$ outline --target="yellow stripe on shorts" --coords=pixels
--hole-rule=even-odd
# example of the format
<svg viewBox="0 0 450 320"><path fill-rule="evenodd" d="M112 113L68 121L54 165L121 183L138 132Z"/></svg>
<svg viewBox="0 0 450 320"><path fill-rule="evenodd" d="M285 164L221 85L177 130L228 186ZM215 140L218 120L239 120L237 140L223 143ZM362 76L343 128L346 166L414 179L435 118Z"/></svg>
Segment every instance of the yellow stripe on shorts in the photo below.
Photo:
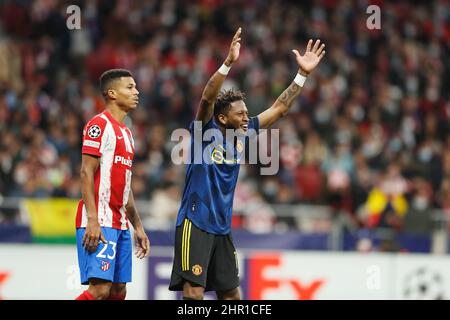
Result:
<svg viewBox="0 0 450 320"><path fill-rule="evenodd" d="M183 229L182 242L182 271L185 271L185 256L186 244L185 246L186 233L187 227L186 229L187 221L185 218Z"/></svg>
<svg viewBox="0 0 450 320"><path fill-rule="evenodd" d="M190 267L189 266L189 259L190 243L190 239L192 223L191 221L188 221L187 242L187 246L186 259L187 262L186 265L186 271L189 271Z"/></svg>
<svg viewBox="0 0 450 320"><path fill-rule="evenodd" d="M190 239L192 223L192 222L187 219L185 219L184 226L183 225L182 246L182 271L188 271L189 269L189 259Z"/></svg>

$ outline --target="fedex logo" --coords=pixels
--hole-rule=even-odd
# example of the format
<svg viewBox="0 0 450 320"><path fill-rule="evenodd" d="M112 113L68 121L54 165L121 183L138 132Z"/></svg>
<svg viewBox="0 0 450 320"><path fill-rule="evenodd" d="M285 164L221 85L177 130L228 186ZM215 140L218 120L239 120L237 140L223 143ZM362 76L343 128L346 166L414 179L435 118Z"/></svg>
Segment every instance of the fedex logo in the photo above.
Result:
<svg viewBox="0 0 450 320"><path fill-rule="evenodd" d="M120 163L129 167L133 166L132 165L132 161L131 159L127 159L122 156L116 155L114 159L114 164Z"/></svg>
<svg viewBox="0 0 450 320"><path fill-rule="evenodd" d="M324 279L318 278L307 281L302 280L297 277L289 277L283 276L283 267L280 255L274 254L276 255L252 255L248 262L248 299L253 300L258 300L267 299L267 292L277 293L288 290L290 296L294 295L294 298L300 300L313 300L325 282ZM278 276L269 278L267 274L270 269L275 269L274 273Z"/></svg>
<svg viewBox="0 0 450 320"><path fill-rule="evenodd" d="M240 286L242 299L256 300L277 299L285 299L290 300L294 299L305 300L310 300L317 299L317 295L324 287L327 282L322 278L308 278L308 280L298 276L298 268L294 261L283 261L283 255L279 254L258 254L245 255L240 262ZM173 256L154 256L148 263L148 285L147 298L151 300L155 299L159 300L182 299L182 292L174 292L168 290L172 270ZM214 292L213 291L205 293L205 299L216 299ZM291 276L287 275L290 270Z"/></svg>

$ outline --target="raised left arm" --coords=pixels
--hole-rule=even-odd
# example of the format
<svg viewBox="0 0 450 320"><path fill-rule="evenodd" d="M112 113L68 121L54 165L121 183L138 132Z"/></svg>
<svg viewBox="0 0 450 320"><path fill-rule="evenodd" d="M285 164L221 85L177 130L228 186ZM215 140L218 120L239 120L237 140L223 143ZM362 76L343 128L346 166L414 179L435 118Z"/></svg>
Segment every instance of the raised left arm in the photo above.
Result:
<svg viewBox="0 0 450 320"><path fill-rule="evenodd" d="M302 57L297 50L292 50L296 57L297 62L299 66L298 72L295 79L281 95L277 99L272 106L258 115L260 126L262 129L267 128L274 124L279 119L287 114L294 100L300 93L307 76L308 76L310 72L316 68L318 64L325 54L324 48L324 44L320 45L320 40L317 39L313 47L313 40L309 40L305 54Z"/></svg>

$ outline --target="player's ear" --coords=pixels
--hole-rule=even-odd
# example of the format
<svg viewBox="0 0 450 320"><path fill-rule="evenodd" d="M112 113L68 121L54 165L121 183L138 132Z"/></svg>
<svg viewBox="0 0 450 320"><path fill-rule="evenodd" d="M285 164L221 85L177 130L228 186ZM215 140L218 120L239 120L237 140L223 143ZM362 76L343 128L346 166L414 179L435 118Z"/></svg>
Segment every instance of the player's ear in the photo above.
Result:
<svg viewBox="0 0 450 320"><path fill-rule="evenodd" d="M107 97L112 100L115 100L116 98L116 91L112 89L108 89L106 93Z"/></svg>
<svg viewBox="0 0 450 320"><path fill-rule="evenodd" d="M227 120L227 119L226 115L222 114L219 114L218 117L219 122L224 126L226 126Z"/></svg>

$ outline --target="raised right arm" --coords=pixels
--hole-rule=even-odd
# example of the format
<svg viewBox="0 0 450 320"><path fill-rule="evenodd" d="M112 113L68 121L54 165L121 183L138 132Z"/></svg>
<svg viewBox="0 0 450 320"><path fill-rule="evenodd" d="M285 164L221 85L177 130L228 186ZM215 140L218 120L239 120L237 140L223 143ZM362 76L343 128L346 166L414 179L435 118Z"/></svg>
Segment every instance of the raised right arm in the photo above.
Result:
<svg viewBox="0 0 450 320"><path fill-rule="evenodd" d="M227 58L225 60L221 68L215 72L206 85L203 91L200 103L197 112L195 120L202 121L203 125L205 124L212 118L214 110L214 104L220 90L229 70L232 65L239 57L241 27L236 32L232 40Z"/></svg>

